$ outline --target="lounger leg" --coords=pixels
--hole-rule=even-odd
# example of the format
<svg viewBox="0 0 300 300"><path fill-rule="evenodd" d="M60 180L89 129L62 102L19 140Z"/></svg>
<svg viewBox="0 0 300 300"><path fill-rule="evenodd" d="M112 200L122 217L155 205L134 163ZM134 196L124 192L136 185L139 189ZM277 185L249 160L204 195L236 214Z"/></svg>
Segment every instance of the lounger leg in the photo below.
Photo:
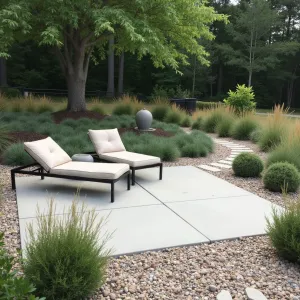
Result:
<svg viewBox="0 0 300 300"><path fill-rule="evenodd" d="M13 190L17 189L16 188L15 179L15 173L12 169L11 171L11 185Z"/></svg>
<svg viewBox="0 0 300 300"><path fill-rule="evenodd" d="M114 201L114 182L112 182L111 185L111 203L115 202Z"/></svg>
<svg viewBox="0 0 300 300"><path fill-rule="evenodd" d="M159 180L162 180L163 172L163 163L162 165L161 163L160 168Z"/></svg>
<svg viewBox="0 0 300 300"><path fill-rule="evenodd" d="M132 169L132 184L134 187L135 183L135 169Z"/></svg>
<svg viewBox="0 0 300 300"><path fill-rule="evenodd" d="M130 190L130 172L129 170L127 177L127 190Z"/></svg>
<svg viewBox="0 0 300 300"><path fill-rule="evenodd" d="M44 180L44 174L43 176L44 170L43 168L40 169L41 175L41 180Z"/></svg>

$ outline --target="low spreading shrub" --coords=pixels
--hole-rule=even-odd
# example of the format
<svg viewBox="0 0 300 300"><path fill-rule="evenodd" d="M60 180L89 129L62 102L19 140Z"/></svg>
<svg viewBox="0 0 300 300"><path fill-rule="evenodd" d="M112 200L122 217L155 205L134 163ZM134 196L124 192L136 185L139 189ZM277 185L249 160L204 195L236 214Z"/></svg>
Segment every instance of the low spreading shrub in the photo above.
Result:
<svg viewBox="0 0 300 300"><path fill-rule="evenodd" d="M228 93L228 98L224 100L225 105L229 106L237 115L242 115L242 117L245 113L250 112L254 110L256 106L256 102L254 100L255 96L252 87L247 87L244 85L237 85L236 90L237 91L231 91L231 89Z"/></svg>
<svg viewBox="0 0 300 300"><path fill-rule="evenodd" d="M37 295L43 295L48 299L85 299L104 283L109 251L105 249L107 238L101 236L103 224L103 220L97 222L95 210L88 211L84 205L80 206L74 201L68 211L59 217L55 215L55 209L54 202L50 201L48 214L44 214L38 211L36 229L31 223L28 227L28 242L25 249L26 257L24 264L24 273L29 280L36 286Z"/></svg>
<svg viewBox="0 0 300 300"><path fill-rule="evenodd" d="M16 299L19 300L41 300L46 298L39 298L35 297L32 293L34 293L36 289L34 287L25 277L18 274L18 270L14 269L13 268L15 261L13 257L8 254L3 241L4 239L4 234L0 232L0 294L0 299L12 300Z"/></svg>
<svg viewBox="0 0 300 300"><path fill-rule="evenodd" d="M0 118L0 155L11 143L11 139L9 135L8 130L4 124L3 125Z"/></svg>
<svg viewBox="0 0 300 300"><path fill-rule="evenodd" d="M258 155L257 155L250 153L240 153L233 161L232 167L236 176L241 177L259 177L264 167L263 162Z"/></svg>
<svg viewBox="0 0 300 300"><path fill-rule="evenodd" d="M278 254L282 257L287 260L295 263L300 264L300 236L299 232L300 228L300 201L298 201L287 203L285 209L280 211L273 208L273 212L271 217L267 219L267 233L270 239L272 244L275 248Z"/></svg>
<svg viewBox="0 0 300 300"><path fill-rule="evenodd" d="M231 133L232 137L238 140L249 140L250 138L251 133L257 129L258 125L258 123L254 120L251 118L242 118L233 125Z"/></svg>
<svg viewBox="0 0 300 300"><path fill-rule="evenodd" d="M293 192L297 191L300 184L300 176L298 171L296 167L290 163L284 162L279 162L273 164L267 169L263 179L265 187L271 191L278 192L282 191Z"/></svg>
<svg viewBox="0 0 300 300"><path fill-rule="evenodd" d="M229 137L234 123L234 119L232 117L228 116L229 117L223 117L222 119L217 125L215 130L219 137Z"/></svg>
<svg viewBox="0 0 300 300"><path fill-rule="evenodd" d="M153 119L160 121L163 121L171 110L171 108L169 106L165 105L161 105L159 106L155 106L152 111Z"/></svg>
<svg viewBox="0 0 300 300"><path fill-rule="evenodd" d="M3 153L3 156L2 154L4 164L9 165L24 165L28 164L33 163L33 161L31 157L24 151L24 148L23 143L16 143L18 144L13 144L8 147Z"/></svg>

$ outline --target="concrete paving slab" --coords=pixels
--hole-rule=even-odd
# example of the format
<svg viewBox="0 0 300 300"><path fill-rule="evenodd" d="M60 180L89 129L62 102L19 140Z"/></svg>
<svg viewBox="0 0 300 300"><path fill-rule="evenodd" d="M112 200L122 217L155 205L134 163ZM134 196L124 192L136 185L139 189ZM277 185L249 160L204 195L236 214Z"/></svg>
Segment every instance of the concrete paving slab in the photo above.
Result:
<svg viewBox="0 0 300 300"><path fill-rule="evenodd" d="M265 234L266 225L266 221L265 217L271 215L273 203L272 203L252 194L252 195L245 196L221 198L197 201L167 203L166 205L173 210L211 240L213 241L227 239L231 239L245 236L260 235ZM275 205L279 210L281 208Z"/></svg>
<svg viewBox="0 0 300 300"><path fill-rule="evenodd" d="M212 166L213 164L213 166L227 169L230 169L232 167L230 165L219 163L211 163Z"/></svg>
<svg viewBox="0 0 300 300"><path fill-rule="evenodd" d="M136 174L137 183L141 185L146 190L161 201L166 203L180 201L199 200L203 199L236 196L249 195L250 193L242 189L237 187L222 179L216 177L209 173L192 166L179 166L177 167L168 167L164 168L163 180L154 180L158 175L158 171L154 169L139 170Z"/></svg>
<svg viewBox="0 0 300 300"><path fill-rule="evenodd" d="M139 186L132 186L131 190L127 191L126 179L121 180L115 184L115 203L110 203L110 185L105 183L85 182L70 180L66 180L54 178L46 178L42 180L38 177L17 177L16 180L18 209L20 218L24 218L35 217L37 205L39 205L41 212L48 207L47 202L51 197L56 199L57 205L57 210L63 212L63 208L67 207L71 204L78 187L81 187L80 194L80 201L84 201L88 206L97 210L120 208L138 206L159 204L160 202Z"/></svg>
<svg viewBox="0 0 300 300"><path fill-rule="evenodd" d="M215 167L214 167L207 165L199 165L198 168L209 171L216 172L220 172L221 170Z"/></svg>
<svg viewBox="0 0 300 300"><path fill-rule="evenodd" d="M145 206L116 209L104 211L100 211L97 220L103 217L108 218L103 232L113 233L111 238L106 245L109 249L113 249L112 255L117 255L126 254L177 246L191 245L210 241L186 222L179 217L164 205L153 205L151 206ZM20 219L20 226L23 250L26 243L26 227L29 221L36 227L36 219Z"/></svg>
<svg viewBox="0 0 300 300"><path fill-rule="evenodd" d="M232 165L232 161L225 160L221 160L217 162L220 163L225 164Z"/></svg>

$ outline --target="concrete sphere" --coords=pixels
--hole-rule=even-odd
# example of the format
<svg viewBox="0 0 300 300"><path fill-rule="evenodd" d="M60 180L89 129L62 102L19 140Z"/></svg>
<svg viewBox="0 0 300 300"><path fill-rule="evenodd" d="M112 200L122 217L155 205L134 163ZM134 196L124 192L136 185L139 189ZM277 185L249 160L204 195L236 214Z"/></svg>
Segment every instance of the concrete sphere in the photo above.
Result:
<svg viewBox="0 0 300 300"><path fill-rule="evenodd" d="M153 119L151 112L145 109L141 109L143 110L138 111L136 115L136 123L139 130L149 130L149 129L151 126Z"/></svg>

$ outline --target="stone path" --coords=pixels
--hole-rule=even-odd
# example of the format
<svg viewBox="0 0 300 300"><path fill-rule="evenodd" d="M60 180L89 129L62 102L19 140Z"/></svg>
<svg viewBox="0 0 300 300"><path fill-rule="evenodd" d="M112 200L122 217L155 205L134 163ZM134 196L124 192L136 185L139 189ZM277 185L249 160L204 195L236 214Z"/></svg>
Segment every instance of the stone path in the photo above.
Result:
<svg viewBox="0 0 300 300"><path fill-rule="evenodd" d="M203 164L198 166L198 168L208 171L217 172L219 172L225 169L230 169L232 165L232 163L235 157L241 153L246 152L254 152L251 149L243 145L223 140L218 139L214 139L214 142L224 146L230 149L231 149L231 153L229 156L222 160L215 162L211 163L208 165Z"/></svg>
<svg viewBox="0 0 300 300"><path fill-rule="evenodd" d="M141 170L136 173L137 184L127 191L125 180L115 184L115 202L110 204L110 188L108 184L48 178L41 180L37 177L17 177L17 199L22 249L27 244L27 225L32 222L34 229L37 225L36 210L38 204L41 212L47 214L48 208L47 202L50 197L55 197L56 215L59 219L66 208L70 207L78 186L81 187L81 197L80 201L85 203L89 209L95 209L98 215L97 219L108 218L104 230L113 234L107 246L114 249L113 255L133 253L151 250L223 240L265 234L266 222L265 217L272 215L272 203L227 182L209 173L192 166L165 167L163 180L158 180L158 168Z"/></svg>

